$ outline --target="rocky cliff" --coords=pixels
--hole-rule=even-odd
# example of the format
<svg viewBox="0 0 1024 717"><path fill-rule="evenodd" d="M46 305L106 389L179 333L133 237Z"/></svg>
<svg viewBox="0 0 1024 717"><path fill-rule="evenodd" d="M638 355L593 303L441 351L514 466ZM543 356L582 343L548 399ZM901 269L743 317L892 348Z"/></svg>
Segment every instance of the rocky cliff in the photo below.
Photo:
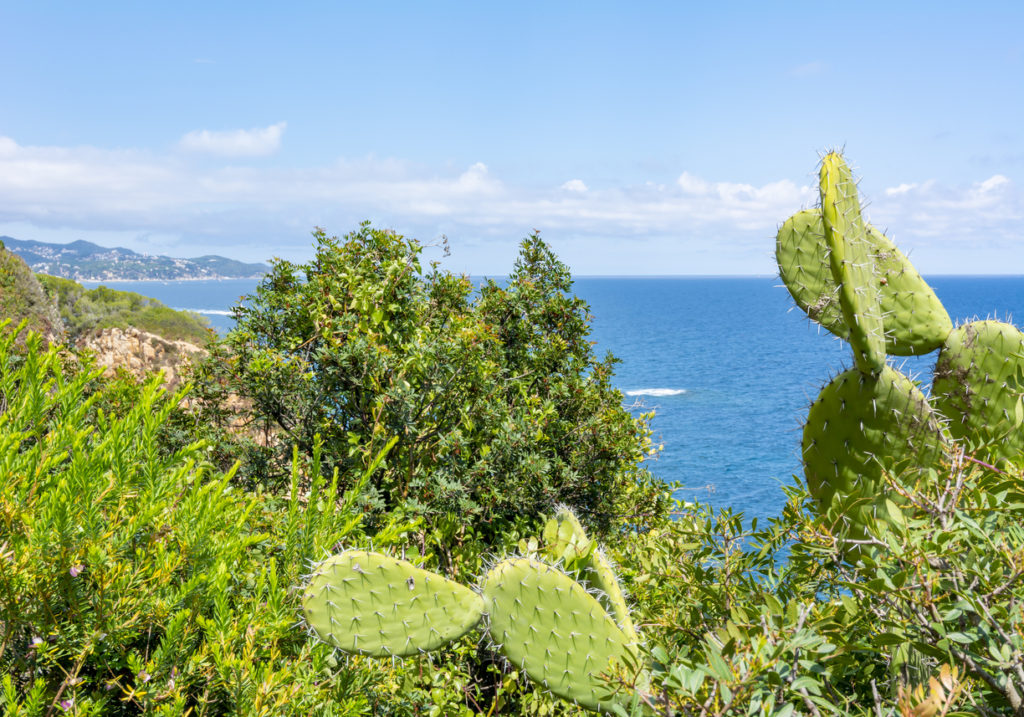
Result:
<svg viewBox="0 0 1024 717"><path fill-rule="evenodd" d="M95 356L97 365L105 369L105 375L113 375L117 368L123 368L133 375L140 378L151 372L164 371L164 384L170 389L178 388L182 380L182 371L188 360L206 353L202 348L184 341L169 341L155 334L129 327L125 328L107 328L80 338L76 341L76 348L90 350Z"/></svg>

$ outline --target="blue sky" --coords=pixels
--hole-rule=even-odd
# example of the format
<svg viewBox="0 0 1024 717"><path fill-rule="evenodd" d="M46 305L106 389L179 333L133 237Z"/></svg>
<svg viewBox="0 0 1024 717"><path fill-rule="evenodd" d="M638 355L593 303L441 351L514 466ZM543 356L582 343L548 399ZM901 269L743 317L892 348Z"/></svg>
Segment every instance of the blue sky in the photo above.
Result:
<svg viewBox="0 0 1024 717"><path fill-rule="evenodd" d="M446 234L453 249L447 267L476 274L506 274L520 238L536 227L577 274L770 274L775 229L788 215L815 202L814 173L820 151L842 145L860 175L871 222L885 228L925 273L1024 273L1024 4L862 3L717 3L295 3L0 3L0 234L52 241L88 240L178 256L217 253L243 259L308 258L313 226L344 234L366 218L431 244Z"/></svg>

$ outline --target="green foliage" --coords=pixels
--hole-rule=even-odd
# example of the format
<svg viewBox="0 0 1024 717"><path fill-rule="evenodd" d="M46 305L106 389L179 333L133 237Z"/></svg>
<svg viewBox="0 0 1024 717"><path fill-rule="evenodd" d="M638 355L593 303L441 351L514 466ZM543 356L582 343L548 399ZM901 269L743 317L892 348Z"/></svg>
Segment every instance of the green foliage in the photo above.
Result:
<svg viewBox="0 0 1024 717"><path fill-rule="evenodd" d="M899 497L898 520L870 536L856 565L844 559L845 545L825 517L816 517L812 499L800 485L788 490L790 500L782 516L766 527L744 528L741 516L697 506L681 506L676 519L626 543L616 554L637 606L634 616L645 628L654 671L646 702L661 713L683 715L735 715L758 714L856 715L1024 714L1024 614L1020 609L1024 566L1024 506L1021 475L993 471L956 454L951 463L913 480L888 474L881 490Z"/></svg>
<svg viewBox="0 0 1024 717"><path fill-rule="evenodd" d="M0 248L0 320L8 319L15 324L25 321L28 330L38 333L51 340L59 340L63 338L65 328L58 313L44 292L39 282L22 259L9 251Z"/></svg>
<svg viewBox="0 0 1024 717"><path fill-rule="evenodd" d="M610 384L614 359L596 360L589 342L587 305L570 295L570 274L536 235L526 240L507 286L487 281L477 297L468 278L420 268L421 245L400 235L366 225L341 239L316 231L315 259L301 266L278 260L253 297L237 308L237 326L226 339L223 351L198 371L199 395L209 386L221 386L250 402L253 431L269 437L271 445L251 460L254 481L271 487L280 478L286 446L296 445L308 455L315 434L324 437L325 470L339 469L342 476L366 462L367 451L396 435L399 441L369 487L368 505L378 512L398 508L428 517L434 526L454 515L463 523L495 533L526 518L532 520L559 500L580 509L592 524L608 530L621 514L655 511L662 500L660 488L638 464L649 449L647 425L621 408L621 395Z"/></svg>
<svg viewBox="0 0 1024 717"><path fill-rule="evenodd" d="M120 291L103 286L88 290L73 280L39 274L38 279L47 294L56 304L71 340L108 327L132 327L158 335L168 340L181 340L203 346L211 339L211 331L206 318L191 312L173 310L157 300L132 292Z"/></svg>
<svg viewBox="0 0 1024 717"><path fill-rule="evenodd" d="M293 630L298 604L294 591L302 564L348 536L364 539L353 493L339 503L334 484L326 484L318 471L307 477L294 468L289 495L244 494L232 488L230 474L215 473L203 460L206 446L197 442L170 454L159 449L156 436L177 398L163 396L156 382L147 383L133 406L119 417L97 409L104 397L87 389L97 376L86 368L70 371L54 348L43 352L38 336L29 337L24 357L11 352L16 336L8 331L0 344L0 392L5 410L0 418L0 702L6 714L53 714L57 709L84 714L308 714L326 710L334 714L365 714L374 711L368 695L393 676L355 666L337 666L326 647L311 644ZM382 544L399 538L410 528L396 523L375 537Z"/></svg>

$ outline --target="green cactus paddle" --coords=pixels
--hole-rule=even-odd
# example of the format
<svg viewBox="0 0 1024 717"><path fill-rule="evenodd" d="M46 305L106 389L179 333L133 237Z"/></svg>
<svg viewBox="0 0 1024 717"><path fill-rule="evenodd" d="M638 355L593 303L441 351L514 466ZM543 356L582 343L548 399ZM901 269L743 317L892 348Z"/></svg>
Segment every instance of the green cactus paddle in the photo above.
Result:
<svg viewBox="0 0 1024 717"><path fill-rule="evenodd" d="M842 373L826 385L810 408L803 434L802 451L808 488L823 513L841 505L841 518L855 528L855 534L878 527L878 518L885 518L886 500L894 497L885 489L883 470L896 475L910 471L922 471L939 466L948 449L948 442L938 417L920 391L909 379L887 365L878 374L866 374L856 369Z"/></svg>
<svg viewBox="0 0 1024 717"><path fill-rule="evenodd" d="M621 587L611 561L595 542L588 537L578 519L571 509L561 505L556 511L555 516L547 521L542 534L545 544L543 555L552 562L563 564L567 570L578 570L583 580L601 592L597 598L616 621L619 627L634 641L639 640Z"/></svg>
<svg viewBox="0 0 1024 717"><path fill-rule="evenodd" d="M303 593L303 611L306 622L320 639L346 652L374 656L409 656L436 649L470 632L481 620L483 609L482 598L472 590L399 559L373 552L349 550L329 558L318 565Z"/></svg>
<svg viewBox="0 0 1024 717"><path fill-rule="evenodd" d="M892 355L918 355L930 352L941 346L953 327L948 314L929 285L924 281L906 256L882 233L868 223L866 238L870 246L869 257L874 263L885 337L885 352ZM776 242L776 257L782 279L797 304L814 320L839 337L849 340L849 328L840 306L839 291L830 267L821 211L816 209L801 211L789 218L779 230Z"/></svg>
<svg viewBox="0 0 1024 717"><path fill-rule="evenodd" d="M848 340L853 350L855 364L863 372L876 374L885 366L885 337L880 305L878 282L860 206L856 184L846 163L838 153L832 152L823 157L820 173L820 196L825 238L829 247L828 260L837 287L840 307L849 330Z"/></svg>
<svg viewBox="0 0 1024 717"><path fill-rule="evenodd" d="M532 559L516 558L500 562L487 573L481 586L487 612L489 635L509 661L554 694L593 710L608 710L615 702L628 702L630 695L614 692L600 675L610 673L613 667L637 662L636 641L620 629L595 598L578 583L558 569Z"/></svg>
<svg viewBox="0 0 1024 717"><path fill-rule="evenodd" d="M1024 452L1024 404L1024 335L1013 325L995 321L980 321L962 325L953 331L940 352L936 365L932 391L934 406L949 419L949 431L955 438L969 441L976 447L985 446L990 453L986 456L998 462L1007 461L1018 462Z"/></svg>

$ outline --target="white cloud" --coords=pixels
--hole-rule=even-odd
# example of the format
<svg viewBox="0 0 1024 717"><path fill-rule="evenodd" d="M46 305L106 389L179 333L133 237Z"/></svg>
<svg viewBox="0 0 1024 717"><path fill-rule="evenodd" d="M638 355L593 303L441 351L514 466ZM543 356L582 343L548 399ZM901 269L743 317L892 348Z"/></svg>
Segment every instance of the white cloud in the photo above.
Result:
<svg viewBox="0 0 1024 717"><path fill-rule="evenodd" d="M195 130L184 135L179 142L179 147L187 151L205 153L229 157L252 156L264 156L274 153L280 148L281 138L286 127L286 121L263 128L255 128L248 130L213 131L207 130Z"/></svg>
<svg viewBox="0 0 1024 717"><path fill-rule="evenodd" d="M917 184L909 183L902 183L896 187L885 188L885 194L888 196L895 196L905 194L918 186Z"/></svg>
<svg viewBox="0 0 1024 717"><path fill-rule="evenodd" d="M643 256L624 247L656 243L670 249L678 264L652 263L662 272L709 270L772 272L772 240L777 226L792 213L816 202L817 189L785 179L761 184L710 180L682 171L675 182L654 181L593 190L578 179L544 187L505 183L481 162L459 170L441 170L386 158L345 159L307 168L266 167L228 161L214 167L181 154L157 154L127 150L24 146L0 136L0 228L34 226L50 236L59 229L69 234L161 237L165 245L178 240L177 256L213 252L260 260L276 254L299 256L308 249L307 233L315 224L340 234L365 218L427 240L442 234L483 245L510 245L534 227L577 248L583 265L597 268L603 259L615 271L611 256ZM873 223L897 233L904 249L944 241L983 248L1024 236L1024 194L1008 176L996 175L963 187L949 187L933 182L896 184L869 206ZM703 257L703 263L686 264L686 256ZM124 244L140 250L148 249L125 240Z"/></svg>
<svg viewBox="0 0 1024 717"><path fill-rule="evenodd" d="M982 182L978 186L978 191L982 194L987 194L996 190L1010 182L1008 178L1002 175L994 175L994 176Z"/></svg>

